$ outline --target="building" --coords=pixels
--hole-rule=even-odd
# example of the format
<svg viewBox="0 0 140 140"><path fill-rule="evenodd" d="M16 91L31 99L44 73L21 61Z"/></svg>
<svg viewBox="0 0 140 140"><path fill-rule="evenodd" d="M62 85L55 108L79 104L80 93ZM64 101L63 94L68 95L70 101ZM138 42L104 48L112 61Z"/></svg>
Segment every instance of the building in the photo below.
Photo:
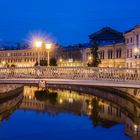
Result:
<svg viewBox="0 0 140 140"><path fill-rule="evenodd" d="M63 47L63 49L59 58L59 66L87 66L87 65L91 60L92 62L91 47L94 47L90 45L94 42L95 42L99 45L98 48L98 53L101 60L101 64L98 66L103 67L125 67L125 60L126 56L125 49L125 40L123 34L109 27L106 27L88 36L90 40L89 43L75 45L71 45L66 47Z"/></svg>
<svg viewBox="0 0 140 140"><path fill-rule="evenodd" d="M91 55L91 51L90 47L93 42L96 42L98 45L98 53L101 60L101 64L98 66L103 67L125 67L125 45L123 33L121 33L109 27L105 27L99 31L94 33L89 36L90 41L89 46L85 51L84 56L85 54L85 62L87 63L91 61L92 60Z"/></svg>
<svg viewBox="0 0 140 140"><path fill-rule="evenodd" d="M0 50L21 50L26 49L31 47L28 45L29 44L24 42L22 43L10 41L5 41L1 40L0 43Z"/></svg>
<svg viewBox="0 0 140 140"><path fill-rule="evenodd" d="M124 33L124 34L113 29L109 27L102 28L102 29L90 35L89 36L89 43L73 45L65 46L61 47L58 45L54 43L50 52L51 57L56 57L58 66L87 66L88 63L92 61L91 48L95 46L92 46L93 42L96 42L98 45L98 53L101 60L101 64L99 64L99 67L126 67L131 68L140 67L140 52L139 54L140 48L140 25L139 25ZM40 60L47 60L47 51L45 47L38 50L34 48L31 48L28 44L24 43L6 42L4 42L0 41L0 66L5 66L14 64L19 67L27 67L34 66L37 61L38 61L38 53L40 57Z"/></svg>
<svg viewBox="0 0 140 140"><path fill-rule="evenodd" d="M38 56L39 54L40 60L47 60L48 56L47 58L48 53L46 49L45 48L45 47L39 49L39 50L35 48L23 48L25 49L19 47L19 48L15 50L16 49L12 49L10 50L4 48L4 46L2 50L0 50L0 64L1 68L3 66L10 66L14 64L15 66L20 67L30 67L35 65L35 64L38 60ZM56 57L56 53L55 53L58 47L55 43L54 45L53 43L52 48L50 51L50 57Z"/></svg>
<svg viewBox="0 0 140 140"><path fill-rule="evenodd" d="M124 34L126 46L126 67L131 68L133 68L140 67L140 52L139 54L140 48L140 25L136 26L130 30L125 32Z"/></svg>
<svg viewBox="0 0 140 140"><path fill-rule="evenodd" d="M71 45L64 47L63 48L61 52L61 55L59 55L58 64L60 66L82 66L86 65L84 63L84 59L83 55L85 48L85 46L88 44L78 44L76 45Z"/></svg>

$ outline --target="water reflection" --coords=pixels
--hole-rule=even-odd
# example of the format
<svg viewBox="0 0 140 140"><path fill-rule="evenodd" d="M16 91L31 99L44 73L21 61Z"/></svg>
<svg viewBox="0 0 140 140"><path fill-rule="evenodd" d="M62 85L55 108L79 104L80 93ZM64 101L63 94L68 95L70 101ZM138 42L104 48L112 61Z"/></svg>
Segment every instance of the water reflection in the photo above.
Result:
<svg viewBox="0 0 140 140"><path fill-rule="evenodd" d="M57 101L58 93L56 92L51 92L47 89L42 89L44 90L37 90L35 91L35 95L36 99L40 101L44 101L44 103L47 99L50 103L55 104Z"/></svg>
<svg viewBox="0 0 140 140"><path fill-rule="evenodd" d="M48 92L57 93L57 96L53 99L56 100L52 103L49 98L48 95L42 95L44 99L45 100L43 100L39 98L36 92L37 88L35 87L29 88L31 87L25 87L24 98L22 103L20 107L22 109L30 109L38 111L47 112L52 115L56 115L59 113L65 112L70 113L77 115L88 115L93 124L94 128L100 125L104 127L109 128L115 125L120 123L125 124L125 134L126 134L136 139L139 139L140 131L140 104L137 103L132 100L128 100L128 98L124 97L120 97L120 96L106 91L102 91L98 89L88 88L84 87L85 91L78 93L78 89L73 89L76 91L70 90L69 90L51 87ZM84 94L84 92L88 93L89 94ZM41 90L40 93L42 92Z"/></svg>
<svg viewBox="0 0 140 140"><path fill-rule="evenodd" d="M124 133L129 136L133 138L135 140L139 140L140 138L140 105L139 103L128 96L121 95L115 91L113 93L107 90L103 90L96 88L85 87L65 86L60 87L62 86L56 87L58 86L51 86L47 88L49 89L38 89L37 87L33 87L25 86L24 89L24 93L18 94L0 101L1 104L0 109L0 116L1 120L8 118L13 112L14 110L18 108L21 110L30 110L39 112L46 113L52 116L57 115L61 113L68 113L80 116L86 115L90 119L93 125L93 127L101 126L105 128L112 128L112 127L117 125L118 124L124 124L125 128Z"/></svg>

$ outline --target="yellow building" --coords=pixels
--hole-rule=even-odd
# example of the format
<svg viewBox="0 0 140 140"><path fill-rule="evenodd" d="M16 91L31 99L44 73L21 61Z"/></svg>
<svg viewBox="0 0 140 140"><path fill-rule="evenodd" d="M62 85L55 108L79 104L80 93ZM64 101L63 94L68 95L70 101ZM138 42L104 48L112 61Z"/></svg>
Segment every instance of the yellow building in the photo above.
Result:
<svg viewBox="0 0 140 140"><path fill-rule="evenodd" d="M93 45L95 41L98 47L98 53L99 57L101 60L101 65L100 63L99 67L125 67L125 61L126 55L125 51L126 49L124 39L125 41L123 34L109 27L106 27L94 33L89 36L90 40L89 46L92 47L97 47ZM92 61L92 59L91 48L86 48L84 53L84 57L85 65L91 61Z"/></svg>
<svg viewBox="0 0 140 140"><path fill-rule="evenodd" d="M100 62L99 67L125 67L125 47L124 43L120 43L118 44L111 45L99 46L98 49L99 58L101 59L101 64ZM92 61L91 49L89 48L88 47L85 51L85 66L88 62Z"/></svg>
<svg viewBox="0 0 140 140"><path fill-rule="evenodd" d="M70 45L72 46L62 47L58 47L57 45L53 45L51 50L50 53L51 57L56 57L58 66L87 66L88 63L92 61L92 57L91 50L93 41L94 43L95 41L98 45L98 53L99 57L101 60L101 64L99 64L99 67L128 67L130 68L139 67L140 65L140 25L139 25L128 31L123 34L109 27L106 27L94 33L89 36L90 42L86 44ZM40 50L38 50L34 48L30 49L22 50L0 50L0 66L3 66L10 65L14 64L19 67L27 67L34 66L35 64L38 60L38 54L39 52L40 60L47 60L47 51L45 48Z"/></svg>
<svg viewBox="0 0 140 140"><path fill-rule="evenodd" d="M10 66L14 64L15 66L20 67L30 67L35 65L35 64L38 60L38 54L41 61L42 60L47 60L48 56L47 58L48 53L46 49L44 48L39 49L41 48L38 49L40 50L33 48L29 49L19 50L1 50L0 53L0 65L1 67L6 66ZM55 57L56 54L55 53L56 48L57 50L57 46L53 45L50 51L50 57Z"/></svg>

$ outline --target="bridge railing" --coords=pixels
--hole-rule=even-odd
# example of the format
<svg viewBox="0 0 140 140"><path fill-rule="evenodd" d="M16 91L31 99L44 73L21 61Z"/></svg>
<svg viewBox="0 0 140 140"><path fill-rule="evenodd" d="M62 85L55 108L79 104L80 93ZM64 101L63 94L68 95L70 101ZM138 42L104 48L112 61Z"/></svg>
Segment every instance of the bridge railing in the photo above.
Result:
<svg viewBox="0 0 140 140"><path fill-rule="evenodd" d="M31 79L32 78L38 78L61 79L66 79L91 80L97 80L116 81L131 81L140 82L140 69L136 69L118 68L110 68L92 67L28 67L24 68L0 68L0 79L4 79L19 78Z"/></svg>

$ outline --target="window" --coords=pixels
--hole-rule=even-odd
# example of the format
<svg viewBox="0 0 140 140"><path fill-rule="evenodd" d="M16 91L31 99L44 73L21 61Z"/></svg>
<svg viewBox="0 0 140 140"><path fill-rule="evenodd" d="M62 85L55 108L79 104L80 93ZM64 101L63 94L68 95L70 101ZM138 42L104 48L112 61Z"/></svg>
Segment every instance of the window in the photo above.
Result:
<svg viewBox="0 0 140 140"><path fill-rule="evenodd" d="M131 43L133 43L133 37L131 37L130 41L131 39Z"/></svg>
<svg viewBox="0 0 140 140"><path fill-rule="evenodd" d="M121 58L121 52L122 54L121 49L122 48L120 48L116 50L116 58Z"/></svg>
<svg viewBox="0 0 140 140"><path fill-rule="evenodd" d="M112 50L108 50L108 59L112 59L113 57L113 51Z"/></svg>
<svg viewBox="0 0 140 140"><path fill-rule="evenodd" d="M126 41L127 45L129 42L129 38L127 38Z"/></svg>
<svg viewBox="0 0 140 140"><path fill-rule="evenodd" d="M104 51L100 51L102 52L99 52L99 55L100 59L104 59Z"/></svg>
<svg viewBox="0 0 140 140"><path fill-rule="evenodd" d="M102 59L104 59L104 51L102 51Z"/></svg>
<svg viewBox="0 0 140 140"><path fill-rule="evenodd" d="M116 51L116 58L118 58L118 48Z"/></svg>
<svg viewBox="0 0 140 140"><path fill-rule="evenodd" d="M123 57L122 56L122 51L120 47L119 52L119 58Z"/></svg>
<svg viewBox="0 0 140 140"><path fill-rule="evenodd" d="M127 63L127 69L129 67L129 63Z"/></svg>
<svg viewBox="0 0 140 140"><path fill-rule="evenodd" d="M132 49L130 49L130 57L132 57Z"/></svg>
<svg viewBox="0 0 140 140"><path fill-rule="evenodd" d="M127 58L129 58L129 49L127 49Z"/></svg>
<svg viewBox="0 0 140 140"><path fill-rule="evenodd" d="M139 45L139 35L136 35L136 44L138 48Z"/></svg>

